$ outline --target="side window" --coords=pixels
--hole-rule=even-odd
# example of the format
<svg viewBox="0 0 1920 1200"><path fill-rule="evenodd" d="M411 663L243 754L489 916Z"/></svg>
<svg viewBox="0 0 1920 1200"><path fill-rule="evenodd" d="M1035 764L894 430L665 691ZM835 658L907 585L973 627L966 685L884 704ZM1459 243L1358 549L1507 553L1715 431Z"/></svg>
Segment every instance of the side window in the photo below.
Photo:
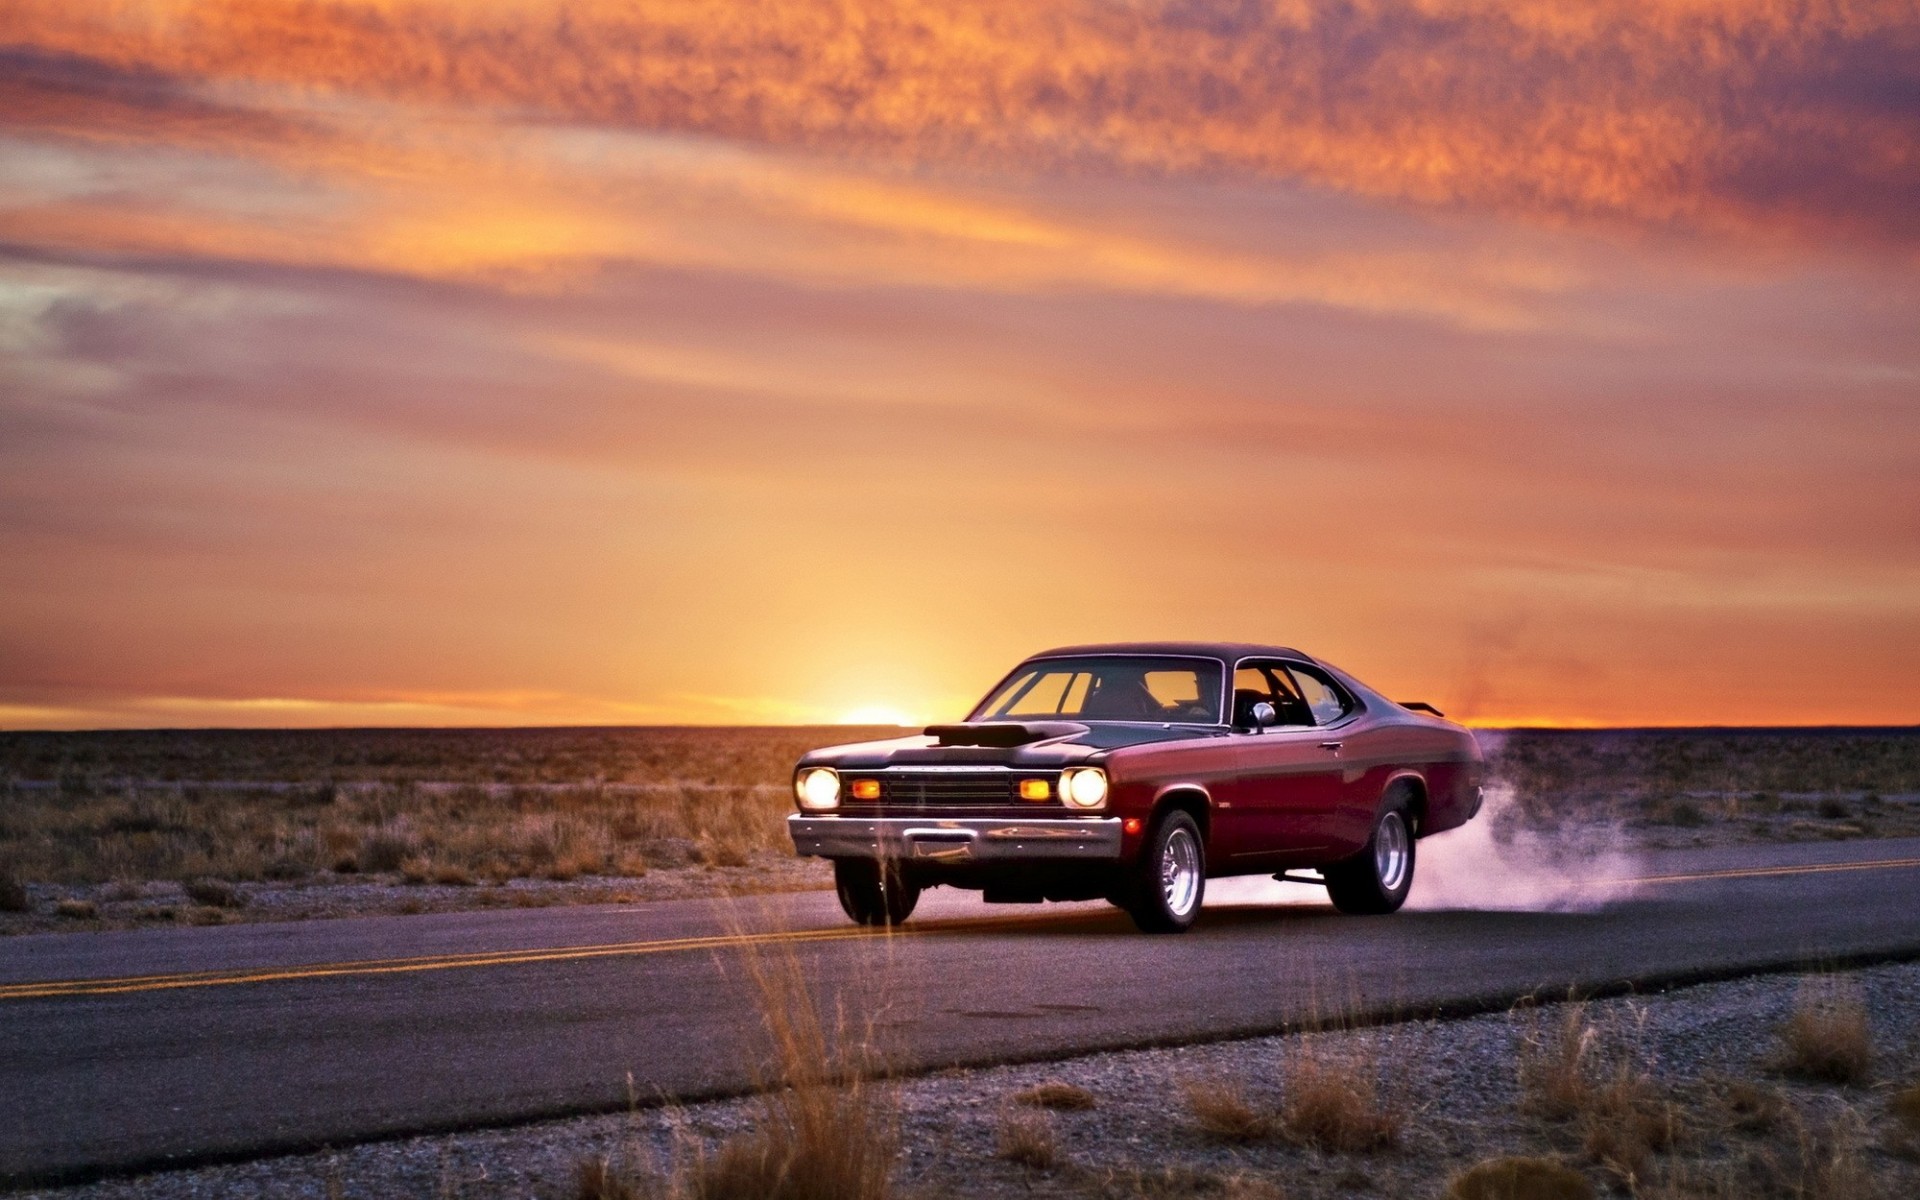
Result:
<svg viewBox="0 0 1920 1200"><path fill-rule="evenodd" d="M1236 670L1234 681L1234 725L1242 727L1252 726L1252 707L1261 702L1273 704L1280 726L1297 726L1315 724L1307 706L1284 671L1276 665L1244 664Z"/></svg>
<svg viewBox="0 0 1920 1200"><path fill-rule="evenodd" d="M1327 676L1315 669L1295 664L1288 664L1286 670L1297 685L1301 695L1312 714L1316 724L1327 725L1339 720L1353 710L1354 704L1344 689Z"/></svg>

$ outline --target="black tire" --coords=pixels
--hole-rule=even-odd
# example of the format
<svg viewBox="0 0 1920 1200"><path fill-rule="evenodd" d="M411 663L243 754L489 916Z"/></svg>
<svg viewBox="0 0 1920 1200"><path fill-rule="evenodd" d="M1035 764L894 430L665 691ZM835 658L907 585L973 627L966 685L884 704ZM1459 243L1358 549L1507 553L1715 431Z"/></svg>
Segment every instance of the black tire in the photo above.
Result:
<svg viewBox="0 0 1920 1200"><path fill-rule="evenodd" d="M1358 854L1323 870L1327 891L1336 908L1345 913L1359 915L1383 915L1399 910L1410 892L1414 875L1416 846L1412 821L1405 804L1397 800L1387 803L1377 817L1366 847Z"/></svg>
<svg viewBox="0 0 1920 1200"><path fill-rule="evenodd" d="M889 926L901 924L909 917L916 906L922 890L918 884L903 878L897 866L872 859L835 859L834 864L836 891L843 911L857 924L869 926Z"/></svg>
<svg viewBox="0 0 1920 1200"><path fill-rule="evenodd" d="M1181 933L1190 928L1200 911L1204 898L1206 873L1205 846L1193 817L1176 809L1160 819L1150 835L1129 884L1125 907L1140 930L1150 933Z"/></svg>

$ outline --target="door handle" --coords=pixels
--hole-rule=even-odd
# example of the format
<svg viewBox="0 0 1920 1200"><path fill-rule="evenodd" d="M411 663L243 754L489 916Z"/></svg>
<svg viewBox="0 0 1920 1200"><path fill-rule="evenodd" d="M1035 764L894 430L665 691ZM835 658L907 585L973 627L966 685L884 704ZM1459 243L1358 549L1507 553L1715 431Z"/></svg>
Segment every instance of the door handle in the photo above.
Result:
<svg viewBox="0 0 1920 1200"><path fill-rule="evenodd" d="M1340 741L1326 741L1319 744L1322 749L1337 753L1340 751L1344 743Z"/></svg>

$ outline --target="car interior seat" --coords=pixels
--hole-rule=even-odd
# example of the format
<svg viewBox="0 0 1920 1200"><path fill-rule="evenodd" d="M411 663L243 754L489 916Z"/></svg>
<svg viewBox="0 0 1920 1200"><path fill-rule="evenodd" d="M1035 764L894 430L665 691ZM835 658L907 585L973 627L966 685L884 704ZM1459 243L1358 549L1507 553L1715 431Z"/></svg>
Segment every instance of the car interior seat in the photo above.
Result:
<svg viewBox="0 0 1920 1200"><path fill-rule="evenodd" d="M1163 714L1163 710L1140 679L1123 677L1103 682L1099 688L1087 697L1079 715L1089 719L1122 720L1158 720Z"/></svg>

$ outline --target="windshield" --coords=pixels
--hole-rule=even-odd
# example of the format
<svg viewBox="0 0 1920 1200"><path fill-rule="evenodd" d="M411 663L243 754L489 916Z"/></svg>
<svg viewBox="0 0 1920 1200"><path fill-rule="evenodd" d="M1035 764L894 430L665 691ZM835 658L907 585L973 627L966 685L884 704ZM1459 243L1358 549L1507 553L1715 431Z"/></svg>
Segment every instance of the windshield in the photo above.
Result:
<svg viewBox="0 0 1920 1200"><path fill-rule="evenodd" d="M974 711L971 721L1061 718L1088 721L1219 724L1223 667L1217 660L1151 656L1102 655L1039 660L1026 664Z"/></svg>

